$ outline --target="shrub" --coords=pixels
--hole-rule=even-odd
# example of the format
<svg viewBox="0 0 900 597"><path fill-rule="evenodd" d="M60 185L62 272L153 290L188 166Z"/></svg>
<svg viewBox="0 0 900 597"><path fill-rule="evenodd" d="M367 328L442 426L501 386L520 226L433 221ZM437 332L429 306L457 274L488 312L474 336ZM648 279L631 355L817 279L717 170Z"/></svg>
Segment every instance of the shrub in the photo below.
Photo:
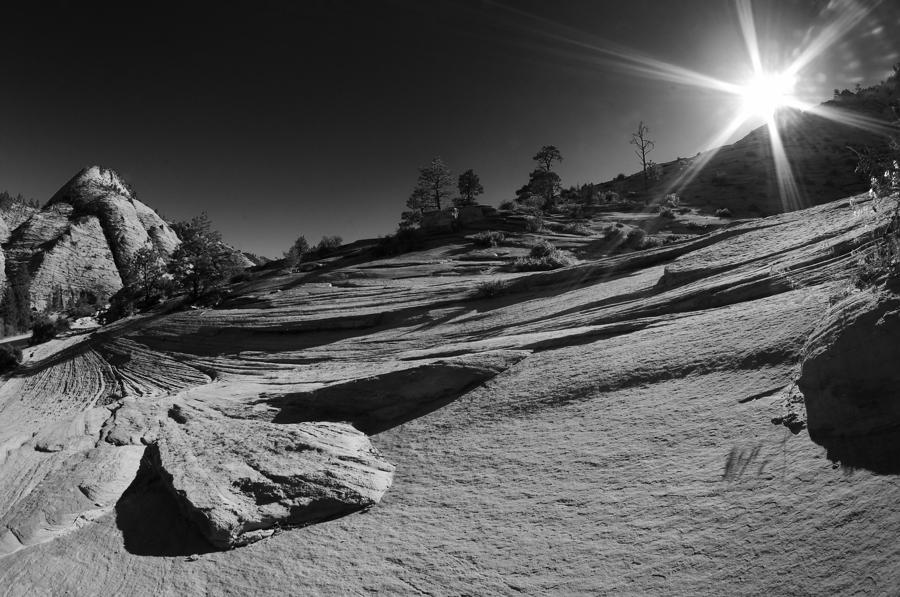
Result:
<svg viewBox="0 0 900 597"><path fill-rule="evenodd" d="M526 231L531 232L540 232L543 228L543 218L539 215L534 215L530 216L526 216L525 221L525 227Z"/></svg>
<svg viewBox="0 0 900 597"><path fill-rule="evenodd" d="M515 201L507 200L500 203L499 208L501 210L505 210L512 211L516 209L516 205Z"/></svg>
<svg viewBox="0 0 900 597"><path fill-rule="evenodd" d="M78 319L85 317L90 317L95 315L99 307L92 301L81 299L74 305L68 309L66 313L69 318Z"/></svg>
<svg viewBox="0 0 900 597"><path fill-rule="evenodd" d="M303 235L302 235L297 238L292 246L284 254L285 265L291 268L296 267L310 251L310 248L308 242Z"/></svg>
<svg viewBox="0 0 900 597"><path fill-rule="evenodd" d="M853 283L860 288L874 283L884 276L900 276L900 198L896 197L900 189L900 142L896 139L891 139L887 153L878 154L868 149L857 153L859 160L856 171L869 177L871 187L869 192L871 196L880 198L894 196L894 201L892 218L887 228L874 239L873 246L860 262L860 266Z"/></svg>
<svg viewBox="0 0 900 597"><path fill-rule="evenodd" d="M334 250L341 246L342 242L342 238L339 236L329 236L325 235L317 245L314 251L317 257L318 258L322 258L332 254Z"/></svg>
<svg viewBox="0 0 900 597"><path fill-rule="evenodd" d="M585 236L593 236L593 230L589 228L589 227L582 223L566 223L560 227L560 231L565 233L578 235Z"/></svg>
<svg viewBox="0 0 900 597"><path fill-rule="evenodd" d="M565 205L564 212L569 218L582 218L584 215L584 208L581 204L575 203Z"/></svg>
<svg viewBox="0 0 900 597"><path fill-rule="evenodd" d="M98 323L105 325L126 317L133 315L135 311L135 305L133 293L127 288L123 288L110 298L108 307L100 312L98 316Z"/></svg>
<svg viewBox="0 0 900 597"><path fill-rule="evenodd" d="M871 248L859 261L859 266L852 281L856 287L861 288L872 285L885 276L900 276L900 201L898 201L890 224L885 232L875 239Z"/></svg>
<svg viewBox="0 0 900 597"><path fill-rule="evenodd" d="M717 209L715 213L716 217L723 218L732 218L732 212L727 208L720 208L722 209Z"/></svg>
<svg viewBox="0 0 900 597"><path fill-rule="evenodd" d="M661 246L665 243L663 240L657 237L647 236L643 240L642 247L640 247L645 249L649 248L653 248Z"/></svg>
<svg viewBox="0 0 900 597"><path fill-rule="evenodd" d="M538 258L550 255L557 250L553 244L546 240L542 240L531 247L529 255L531 257Z"/></svg>
<svg viewBox="0 0 900 597"><path fill-rule="evenodd" d="M46 313L39 313L34 316L32 326L32 335L28 345L34 345L45 342L56 337L61 332L66 331L70 328L68 320L61 318L52 319Z"/></svg>
<svg viewBox="0 0 900 597"><path fill-rule="evenodd" d="M0 344L0 374L4 374L16 368L21 363L22 357L22 351L18 348L8 344Z"/></svg>
<svg viewBox="0 0 900 597"><path fill-rule="evenodd" d="M545 201L543 197L536 195L531 195L518 202L520 207L533 212L539 212L543 209Z"/></svg>
<svg viewBox="0 0 900 597"><path fill-rule="evenodd" d="M553 253L540 257L521 257L515 260L512 267L516 271L540 271L551 270L572 265L573 261L569 256L556 249Z"/></svg>
<svg viewBox="0 0 900 597"><path fill-rule="evenodd" d="M673 219L676 217L675 213L670 207L666 206L661 206L659 213L659 217Z"/></svg>
<svg viewBox="0 0 900 597"><path fill-rule="evenodd" d="M626 179L626 175L624 173L620 173L616 176L615 180L618 181L623 181Z"/></svg>
<svg viewBox="0 0 900 597"><path fill-rule="evenodd" d="M497 247L505 240L505 236L502 232L496 231L482 231L472 236L471 239L476 247Z"/></svg>
<svg viewBox="0 0 900 597"><path fill-rule="evenodd" d="M475 287L473 294L475 298L490 298L498 296L504 293L507 289L507 285L505 281L497 279L494 280L482 281Z"/></svg>
<svg viewBox="0 0 900 597"><path fill-rule="evenodd" d="M646 233L643 229L637 228L632 228L627 234L625 240L625 245L630 248L637 249L643 248L645 240Z"/></svg>
<svg viewBox="0 0 900 597"><path fill-rule="evenodd" d="M424 235L419 229L407 227L399 227L395 234L379 238L378 242L372 250L373 255L379 258L392 256L417 250L422 248L424 243Z"/></svg>
<svg viewBox="0 0 900 597"><path fill-rule="evenodd" d="M605 225L602 230L605 240L610 241L615 241L617 242L624 238L625 234L623 226L619 223Z"/></svg>
<svg viewBox="0 0 900 597"><path fill-rule="evenodd" d="M680 199L679 195L675 193L668 193L665 197L664 205L670 208L674 209L679 207Z"/></svg>
<svg viewBox="0 0 900 597"><path fill-rule="evenodd" d="M612 202L616 202L620 201L620 194L614 191L608 191L603 194L603 200L608 203Z"/></svg>

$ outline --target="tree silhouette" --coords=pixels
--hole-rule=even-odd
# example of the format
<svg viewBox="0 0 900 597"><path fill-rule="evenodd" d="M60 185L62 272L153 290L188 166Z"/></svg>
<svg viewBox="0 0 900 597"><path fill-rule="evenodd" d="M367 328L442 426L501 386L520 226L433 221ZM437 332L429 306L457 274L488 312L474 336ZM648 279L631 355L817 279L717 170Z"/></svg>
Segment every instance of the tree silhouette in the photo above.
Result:
<svg viewBox="0 0 900 597"><path fill-rule="evenodd" d="M649 162L646 156L654 149L655 143L647 137L650 129L641 121L636 132L632 134L632 138L630 143L636 146L634 152L640 161L642 166L642 172L645 190L647 189L648 183L648 168Z"/></svg>
<svg viewBox="0 0 900 597"><path fill-rule="evenodd" d="M235 271L235 264L231 255L225 255L226 250L222 243L221 234L211 228L211 223L205 212L189 221L174 224L173 229L182 241L172 254L167 267L179 286L189 291L193 299L224 282Z"/></svg>
<svg viewBox="0 0 900 597"><path fill-rule="evenodd" d="M475 196L482 194L484 191L478 176L471 168L460 175L458 179L458 188L460 196L455 202L458 206L471 205L475 203Z"/></svg>
<svg viewBox="0 0 900 597"><path fill-rule="evenodd" d="M560 151L554 145L550 145L546 146L543 146L539 152L532 158L537 161L540 169L546 172L552 171L552 166L554 161L561 162L562 158Z"/></svg>
<svg viewBox="0 0 900 597"><path fill-rule="evenodd" d="M543 146L533 158L538 164L538 168L530 173L527 187L529 195L539 195L543 200L545 209L553 204L561 189L561 180L558 174L552 171L553 163L562 161L561 153L554 145Z"/></svg>
<svg viewBox="0 0 900 597"><path fill-rule="evenodd" d="M451 172L440 157L435 157L428 166L419 169L419 175L416 186L406 205L411 209L420 211L441 210L447 203L452 193L453 181Z"/></svg>

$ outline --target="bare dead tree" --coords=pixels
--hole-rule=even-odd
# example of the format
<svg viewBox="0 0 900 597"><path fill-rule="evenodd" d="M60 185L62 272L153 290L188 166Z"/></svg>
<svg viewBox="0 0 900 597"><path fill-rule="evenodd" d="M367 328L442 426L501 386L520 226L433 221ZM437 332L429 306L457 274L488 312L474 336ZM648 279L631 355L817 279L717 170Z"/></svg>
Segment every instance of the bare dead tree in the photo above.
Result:
<svg viewBox="0 0 900 597"><path fill-rule="evenodd" d="M654 142L648 138L649 128L641 121L637 130L632 136L630 143L636 146L634 152L642 164L642 172L644 184L645 191L648 185L648 168L649 162L647 158L648 154L652 151L655 146Z"/></svg>

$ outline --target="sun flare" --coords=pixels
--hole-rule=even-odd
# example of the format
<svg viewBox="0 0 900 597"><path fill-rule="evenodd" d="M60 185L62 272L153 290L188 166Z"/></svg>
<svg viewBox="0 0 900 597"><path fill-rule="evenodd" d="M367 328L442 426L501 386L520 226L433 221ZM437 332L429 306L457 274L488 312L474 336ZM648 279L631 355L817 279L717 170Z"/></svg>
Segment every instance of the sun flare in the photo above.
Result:
<svg viewBox="0 0 900 597"><path fill-rule="evenodd" d="M793 95L796 82L796 78L788 73L773 74L759 73L752 80L741 88L741 96L743 100L743 111L748 116L756 116L768 121L772 118L777 110L790 105L796 101Z"/></svg>

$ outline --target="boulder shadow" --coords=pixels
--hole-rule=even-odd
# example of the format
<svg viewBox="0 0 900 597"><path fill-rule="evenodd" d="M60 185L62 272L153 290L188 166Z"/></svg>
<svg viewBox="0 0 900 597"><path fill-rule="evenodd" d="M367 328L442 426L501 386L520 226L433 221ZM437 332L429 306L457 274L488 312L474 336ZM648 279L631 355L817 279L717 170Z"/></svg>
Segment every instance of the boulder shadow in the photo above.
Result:
<svg viewBox="0 0 900 597"><path fill-rule="evenodd" d="M115 507L116 524L123 535L125 549L131 554L141 556L174 557L221 551L209 543L196 526L181 513L177 499L155 471L145 454L135 479L122 495Z"/></svg>
<svg viewBox="0 0 900 597"><path fill-rule="evenodd" d="M499 369L447 362L438 362L335 385L308 392L261 396L257 404L263 403L278 410L272 422L283 424L318 421L348 422L367 435L374 435L443 408L499 373Z"/></svg>
<svg viewBox="0 0 900 597"><path fill-rule="evenodd" d="M865 435L848 436L811 433L810 437L813 441L826 449L828 459L847 469L864 469L879 474L889 475L900 474L900 428L891 430L872 432Z"/></svg>

